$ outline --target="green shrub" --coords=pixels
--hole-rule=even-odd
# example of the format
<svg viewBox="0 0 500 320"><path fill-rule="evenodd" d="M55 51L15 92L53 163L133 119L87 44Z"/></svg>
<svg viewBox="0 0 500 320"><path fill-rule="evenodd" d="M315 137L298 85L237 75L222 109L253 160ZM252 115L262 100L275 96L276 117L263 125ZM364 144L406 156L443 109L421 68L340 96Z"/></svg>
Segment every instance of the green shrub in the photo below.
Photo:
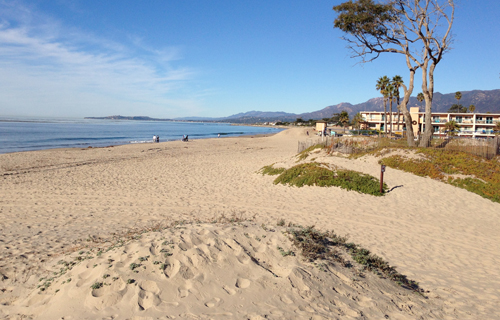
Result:
<svg viewBox="0 0 500 320"><path fill-rule="evenodd" d="M469 191L496 202L500 202L500 162L496 159L487 160L487 159L464 152L428 148L424 149L418 149L417 153L423 156L425 159L411 159L400 156L393 156L381 159L379 162L390 167L412 173L420 176L433 178ZM454 174L468 175L473 177L461 178L457 178L449 176Z"/></svg>
<svg viewBox="0 0 500 320"><path fill-rule="evenodd" d="M278 175L285 171L285 169L283 168L274 168L273 165L268 165L270 166L264 166L264 167L260 169L260 171L262 174L263 175Z"/></svg>
<svg viewBox="0 0 500 320"><path fill-rule="evenodd" d="M286 170L277 177L274 181L275 184L281 183L300 187L305 185L310 186L314 186L327 187L334 186L349 190L353 190L358 192L377 196L381 196L380 189L380 181L375 177L365 174L349 170L331 170L322 166L322 164L313 162L311 163L300 164ZM388 188L384 183L383 189L384 191Z"/></svg>

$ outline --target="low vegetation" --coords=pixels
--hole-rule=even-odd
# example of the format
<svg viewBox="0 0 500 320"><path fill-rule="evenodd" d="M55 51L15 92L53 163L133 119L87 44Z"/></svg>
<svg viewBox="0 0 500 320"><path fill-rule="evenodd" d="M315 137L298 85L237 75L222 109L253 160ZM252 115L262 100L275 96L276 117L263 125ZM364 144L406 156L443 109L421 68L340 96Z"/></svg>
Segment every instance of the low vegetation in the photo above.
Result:
<svg viewBox="0 0 500 320"><path fill-rule="evenodd" d="M436 149L417 149L416 153L423 156L418 159L412 159L404 156L396 155L381 159L380 163L390 167L412 173L420 176L433 178L470 191L495 202L500 202L500 164L498 157L490 160L477 156L462 152Z"/></svg>
<svg viewBox="0 0 500 320"><path fill-rule="evenodd" d="M324 144L317 144L307 148L301 152L297 155L297 161L301 161L306 159L310 154L313 150L317 149L321 149L325 147Z"/></svg>
<svg viewBox="0 0 500 320"><path fill-rule="evenodd" d="M274 184L285 184L298 187L307 186L312 186L329 187L333 186L362 193L378 196L384 195L380 191L380 181L376 178L372 176L354 171L341 169L330 169L327 165L314 162L297 165L288 169L278 168L273 168L274 170L267 168L266 172L281 172L278 177L274 180ZM387 190L387 185L384 184L383 191ZM260 171L264 172L265 167Z"/></svg>
<svg viewBox="0 0 500 320"><path fill-rule="evenodd" d="M345 267L351 268L353 265L343 257L342 250L350 255L352 259L362 266L363 270L369 271L374 273L381 277L385 277L395 282L401 286L419 293L423 292L418 283L409 279L404 275L396 271L395 267L390 266L386 261L362 247L353 243L347 243L347 237L338 236L332 231L321 232L312 226L306 227L290 224L287 231L294 246L298 248L303 256L311 262L319 263L320 268L324 270L325 263L340 263Z"/></svg>
<svg viewBox="0 0 500 320"><path fill-rule="evenodd" d="M273 165L268 165L270 166L265 166L259 171L264 175L278 175L284 172L286 170L283 168L274 168Z"/></svg>

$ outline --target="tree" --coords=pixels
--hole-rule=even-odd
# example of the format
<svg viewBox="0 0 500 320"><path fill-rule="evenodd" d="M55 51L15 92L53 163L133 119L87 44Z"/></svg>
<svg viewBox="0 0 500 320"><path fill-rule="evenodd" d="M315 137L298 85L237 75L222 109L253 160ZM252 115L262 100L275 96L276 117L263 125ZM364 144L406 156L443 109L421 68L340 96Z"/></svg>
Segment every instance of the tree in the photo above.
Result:
<svg viewBox="0 0 500 320"><path fill-rule="evenodd" d="M392 109L392 105L394 98L394 93L395 89L392 83L389 83L389 84L386 88L390 105L389 119L390 127L389 133L392 134L393 130L393 124Z"/></svg>
<svg viewBox="0 0 500 320"><path fill-rule="evenodd" d="M467 113L467 108L461 105L457 104L453 104L449 109L448 112L451 113Z"/></svg>
<svg viewBox="0 0 500 320"><path fill-rule="evenodd" d="M415 73L419 68L422 72L422 91L425 101L425 131L419 146L429 146L433 131L431 115L434 90L434 73L436 67L442 59L443 55L449 50L452 38L451 29L453 24L455 7L454 0L390 0L383 4L376 3L372 0L350 0L332 8L339 14L334 21L334 26L348 35L342 38L348 42L348 47L353 53L352 57L360 57L363 63L373 61L383 53L396 53L404 56L409 73L409 83L407 88L403 83L404 97L400 106L405 118L407 131L408 145L414 146L412 119L407 107L409 100L414 88L414 79Z"/></svg>
<svg viewBox="0 0 500 320"><path fill-rule="evenodd" d="M395 75L392 80L392 84L394 87L394 95L396 99L397 105L397 111L398 109L397 118L397 129L399 132L400 128L400 93L399 89L402 85L404 83L402 77L398 75Z"/></svg>
<svg viewBox="0 0 500 320"><path fill-rule="evenodd" d="M450 136L455 135L455 130L459 130L460 126L458 124L455 120L448 121L450 122L445 123L444 128L446 133Z"/></svg>
<svg viewBox="0 0 500 320"><path fill-rule="evenodd" d="M460 104L459 102L462 97L462 96L461 92L457 91L455 94L455 99L457 100L457 104L453 104L448 111L448 112L463 113L467 113L468 109Z"/></svg>
<svg viewBox="0 0 500 320"><path fill-rule="evenodd" d="M384 114L384 133L387 133L387 105L387 101L388 93L386 89L390 82L389 78L387 76L383 76L378 79L376 85L376 89L380 91L380 92L383 96Z"/></svg>
<svg viewBox="0 0 500 320"><path fill-rule="evenodd" d="M500 135L500 122L497 122L494 128L495 134L496 135Z"/></svg>
<svg viewBox="0 0 500 320"><path fill-rule="evenodd" d="M349 123L349 116L347 112L347 111L344 110L339 113L334 114L332 118L333 122L343 127L345 133L345 128Z"/></svg>
<svg viewBox="0 0 500 320"><path fill-rule="evenodd" d="M475 105L471 104L468 109L469 109L469 112L474 113L475 109L476 109Z"/></svg>
<svg viewBox="0 0 500 320"><path fill-rule="evenodd" d="M419 93L417 96L417 99L421 104L423 100L424 101L425 98L424 97L423 93ZM419 109L420 111L420 108L423 106L420 106Z"/></svg>
<svg viewBox="0 0 500 320"><path fill-rule="evenodd" d="M356 113L352 120L355 125L358 129L359 131L360 129L361 124L364 120L361 114L359 112L357 113Z"/></svg>

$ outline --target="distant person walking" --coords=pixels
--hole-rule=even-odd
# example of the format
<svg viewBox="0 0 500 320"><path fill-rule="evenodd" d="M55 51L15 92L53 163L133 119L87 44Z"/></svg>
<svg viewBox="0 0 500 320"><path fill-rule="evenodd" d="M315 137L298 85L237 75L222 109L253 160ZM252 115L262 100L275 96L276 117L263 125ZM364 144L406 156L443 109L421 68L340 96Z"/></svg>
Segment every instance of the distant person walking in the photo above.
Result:
<svg viewBox="0 0 500 320"><path fill-rule="evenodd" d="M153 142L156 142L156 135L154 135L153 138Z"/></svg>
<svg viewBox="0 0 500 320"><path fill-rule="evenodd" d="M218 135L218 138L220 138L220 132Z"/></svg>

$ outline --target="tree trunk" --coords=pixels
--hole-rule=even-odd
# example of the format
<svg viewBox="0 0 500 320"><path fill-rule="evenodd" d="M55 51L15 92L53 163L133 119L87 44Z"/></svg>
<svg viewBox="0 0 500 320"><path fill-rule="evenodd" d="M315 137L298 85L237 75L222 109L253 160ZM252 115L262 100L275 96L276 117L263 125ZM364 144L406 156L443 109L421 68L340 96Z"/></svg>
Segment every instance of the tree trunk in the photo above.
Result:
<svg viewBox="0 0 500 320"><path fill-rule="evenodd" d="M427 71L429 62L429 58L426 58L422 70L422 92L424 96L425 104L425 130L422 138L420 142L419 147L429 147L430 145L433 134L432 119L432 105L434 84L433 73L435 68L435 64L433 62L431 65L428 72Z"/></svg>
<svg viewBox="0 0 500 320"><path fill-rule="evenodd" d="M414 134L412 126L412 120L410 112L408 110L407 105L409 101L414 88L414 77L416 68L412 68L407 56L407 63L410 70L410 79L408 88L403 84L402 86L404 90L404 95L403 100L400 105L401 112L402 112L405 119L407 140L408 147L414 147L416 146L414 138Z"/></svg>
<svg viewBox="0 0 500 320"><path fill-rule="evenodd" d="M387 136L387 105L385 97L384 98L384 135Z"/></svg>
<svg viewBox="0 0 500 320"><path fill-rule="evenodd" d="M397 130L400 131L400 112L401 114L400 107L400 99L398 95L397 100L397 111L398 109L397 118Z"/></svg>
<svg viewBox="0 0 500 320"><path fill-rule="evenodd" d="M392 103L393 101L392 96L389 101L390 101L390 111L389 118L390 116L389 120L391 127L389 131L390 134L394 133L393 132L393 123L392 119L393 121L392 114Z"/></svg>

